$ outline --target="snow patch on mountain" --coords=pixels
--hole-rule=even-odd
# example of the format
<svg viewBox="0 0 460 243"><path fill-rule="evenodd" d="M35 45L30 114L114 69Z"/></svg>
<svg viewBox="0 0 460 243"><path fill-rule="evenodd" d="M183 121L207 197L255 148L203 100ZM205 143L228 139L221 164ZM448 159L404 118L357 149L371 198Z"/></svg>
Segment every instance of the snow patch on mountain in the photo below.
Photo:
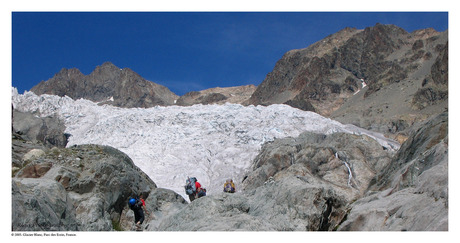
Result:
<svg viewBox="0 0 460 243"><path fill-rule="evenodd" d="M66 123L66 133L71 134L68 146L79 144L97 144L115 147L130 156L136 165L146 173L159 187L172 189L186 198L183 187L187 176L195 176L210 194L222 191L222 186L226 179L232 178L237 182L241 181L251 166L253 160L259 152L263 143L272 141L276 138L295 137L305 131L326 134L338 132L365 134L375 139L387 149L399 149L399 144L386 138L381 134L375 133L350 125L345 125L312 112L304 111L285 105L257 106L244 106L235 104L215 105L197 105L185 107L176 106L145 108L122 108L98 104L84 99L74 100L68 97L45 95L38 96L31 92L20 94L13 87L12 96L13 108L23 112L36 112L43 117L56 115Z"/></svg>

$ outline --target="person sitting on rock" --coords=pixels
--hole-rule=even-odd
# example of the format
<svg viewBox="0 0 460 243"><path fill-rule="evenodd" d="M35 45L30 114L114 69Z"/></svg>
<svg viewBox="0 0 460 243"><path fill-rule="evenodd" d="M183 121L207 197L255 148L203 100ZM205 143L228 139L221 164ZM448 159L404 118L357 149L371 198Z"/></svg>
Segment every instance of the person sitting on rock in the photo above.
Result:
<svg viewBox="0 0 460 243"><path fill-rule="evenodd" d="M197 197L200 198L204 196L206 196L206 189L201 187L197 189Z"/></svg>
<svg viewBox="0 0 460 243"><path fill-rule="evenodd" d="M232 179L228 179L224 184L224 188L223 191L229 193L234 193L235 191L235 186Z"/></svg>

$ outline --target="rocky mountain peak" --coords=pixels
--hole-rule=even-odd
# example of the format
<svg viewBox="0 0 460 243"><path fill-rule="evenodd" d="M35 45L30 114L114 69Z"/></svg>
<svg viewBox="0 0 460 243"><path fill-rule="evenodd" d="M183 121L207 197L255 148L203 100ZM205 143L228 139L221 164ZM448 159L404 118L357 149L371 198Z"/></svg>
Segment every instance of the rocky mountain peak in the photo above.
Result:
<svg viewBox="0 0 460 243"><path fill-rule="evenodd" d="M404 38L409 34L403 29L394 25L387 25L377 24L373 27L368 27L363 31L362 36L364 46L367 51L384 54L389 53L394 51L400 47L400 45L405 42L400 40ZM366 54L366 52L362 54Z"/></svg>
<svg viewBox="0 0 460 243"><path fill-rule="evenodd" d="M334 49L339 47L346 41L356 34L363 31L355 28L346 27L338 32L330 35L306 48L288 51L285 55L289 56L296 55L307 55L321 57L328 52Z"/></svg>
<svg viewBox="0 0 460 243"><path fill-rule="evenodd" d="M67 90L72 89L75 83L84 78L84 74L80 70L76 68L63 68L53 76L52 80L55 80L52 82L42 81L37 85L30 90L33 92L38 92L55 95L63 96L68 95Z"/></svg>
<svg viewBox="0 0 460 243"><path fill-rule="evenodd" d="M122 107L151 107L157 105L173 105L178 96L165 87L146 80L132 70L128 68L121 69L110 62L106 62L101 65L96 67L89 75L83 75L77 68L69 69L63 69L52 78L33 87L31 91L37 94L53 94L61 96L66 95L74 99L83 98L104 104L110 104Z"/></svg>
<svg viewBox="0 0 460 243"><path fill-rule="evenodd" d="M90 75L101 75L114 74L116 75L120 73L121 69L110 62L105 62L101 65L96 67Z"/></svg>
<svg viewBox="0 0 460 243"><path fill-rule="evenodd" d="M411 37L413 38L420 39L427 39L440 34L433 28L427 28L425 29L416 30L411 33Z"/></svg>
<svg viewBox="0 0 460 243"><path fill-rule="evenodd" d="M75 68L69 68L71 69L66 68L62 68L59 72L55 74L55 77L65 78L72 77L80 77L84 75L79 69Z"/></svg>
<svg viewBox="0 0 460 243"><path fill-rule="evenodd" d="M407 124L402 127L408 127L416 121L420 121L447 107L447 86L435 83L447 83L439 80L448 80L443 74L447 73L447 56L443 51L447 45L447 32L437 32L433 29L418 30L411 33L397 26L379 24L362 30L346 28L315 43L306 48L287 52L276 64L274 68L257 88L246 104L265 105L284 103L303 110L313 111L337 120L380 132L401 131L400 128L395 129L393 124ZM415 111L413 107L425 107Z"/></svg>

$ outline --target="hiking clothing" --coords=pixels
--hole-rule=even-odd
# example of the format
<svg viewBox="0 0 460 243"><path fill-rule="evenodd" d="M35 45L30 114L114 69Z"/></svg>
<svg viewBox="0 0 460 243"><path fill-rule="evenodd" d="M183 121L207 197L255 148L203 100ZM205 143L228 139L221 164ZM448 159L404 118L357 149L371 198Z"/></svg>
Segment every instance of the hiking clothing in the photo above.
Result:
<svg viewBox="0 0 460 243"><path fill-rule="evenodd" d="M198 199L199 198L205 196L206 196L206 189L202 188L200 188L197 192Z"/></svg>
<svg viewBox="0 0 460 243"><path fill-rule="evenodd" d="M132 210L134 211L135 221L136 225L139 221L140 223L141 224L142 224L144 220L144 213L142 209L143 208L140 208L136 210Z"/></svg>
<svg viewBox="0 0 460 243"><path fill-rule="evenodd" d="M235 191L235 186L232 180L227 180L224 185L224 187L223 191L229 193L234 193Z"/></svg>

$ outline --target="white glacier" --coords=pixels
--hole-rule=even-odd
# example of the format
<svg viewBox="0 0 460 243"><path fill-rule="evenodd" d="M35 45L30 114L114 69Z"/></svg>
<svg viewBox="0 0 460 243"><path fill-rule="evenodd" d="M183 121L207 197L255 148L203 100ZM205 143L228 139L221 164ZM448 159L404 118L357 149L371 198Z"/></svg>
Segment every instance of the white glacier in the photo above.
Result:
<svg viewBox="0 0 460 243"><path fill-rule="evenodd" d="M100 106L93 102L84 99L74 100L68 97L45 95L38 96L30 91L20 95L14 87L11 95L14 109L25 112L38 112L43 117L57 114L66 124L66 133L71 134L68 145L83 144L98 144L112 146L126 153L159 187L172 189L186 198L183 187L187 176L195 176L210 194L222 191L225 180L231 178L237 182L241 181L244 175L250 168L252 161L259 152L262 144L278 138L295 137L305 131L327 134L341 132L367 134L389 149L397 149L399 145L380 134L361 129L351 125L345 125L312 112L303 111L286 105L256 106L245 106L233 104L217 105L197 105L186 107L175 106L147 108L120 108L107 105Z"/></svg>

